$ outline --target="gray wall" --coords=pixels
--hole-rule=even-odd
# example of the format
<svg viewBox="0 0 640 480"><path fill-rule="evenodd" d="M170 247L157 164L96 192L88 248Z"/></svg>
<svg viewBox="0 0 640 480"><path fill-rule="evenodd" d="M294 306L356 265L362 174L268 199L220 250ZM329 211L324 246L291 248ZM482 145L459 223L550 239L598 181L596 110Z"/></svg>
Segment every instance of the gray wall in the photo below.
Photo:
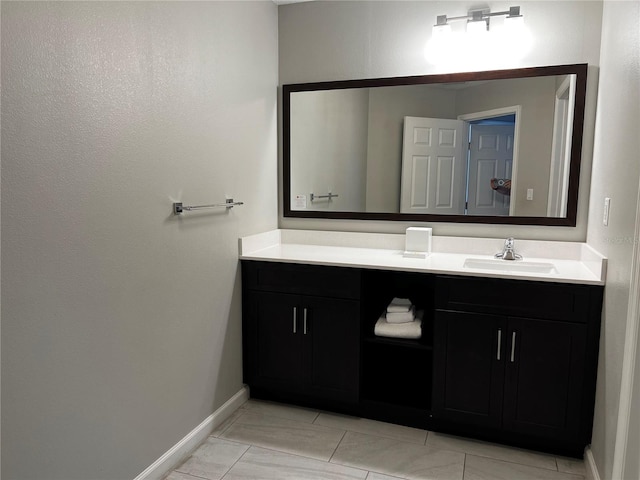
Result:
<svg viewBox="0 0 640 480"><path fill-rule="evenodd" d="M380 88L370 89L369 114L369 127L366 180L366 212L389 212L398 213L400 208L401 175L404 116L447 118L455 118L455 92L418 85L413 86Z"/></svg>
<svg viewBox="0 0 640 480"><path fill-rule="evenodd" d="M279 84L321 81L441 73L438 68L427 63L424 56L424 47L431 34L430 28L437 15L446 14L452 16L465 14L468 9L478 5L471 2L362 1L358 2L312 2L279 6ZM525 1L520 3L525 22L533 36L533 48L523 59L516 59L511 56L496 57L490 65L491 69L574 63L588 63L591 67L589 73L580 196L577 228L485 225L433 223L434 234L470 236L538 238L584 241L586 237L588 203L597 81L602 7L602 2L584 1L553 1L553 15L548 1ZM409 224L402 222L347 221L283 218L281 204L279 226L286 228L391 232L403 232ZM469 60L468 64L463 60L457 66L459 71L479 69ZM506 10L511 5L506 2L491 3L492 10Z"/></svg>
<svg viewBox="0 0 640 480"><path fill-rule="evenodd" d="M365 186L366 176L369 96L367 89L346 89L334 91L299 92L291 95L291 139L291 163L292 209L303 210L294 206L295 195L306 195L307 209L326 211L363 211L365 207ZM326 195L329 190L339 196L330 200L322 199L310 202L310 193L317 195ZM297 161L300 157L309 161Z"/></svg>
<svg viewBox="0 0 640 480"><path fill-rule="evenodd" d="M636 2L618 2L608 1L604 4L597 119L594 150L593 176L589 217L588 243L609 258L601 338L595 420L592 444L593 454L603 480L612 478L614 450L616 439L623 355L625 342L633 244L640 241L635 235L636 210L640 172L640 20L640 4ZM627 454L630 462L636 461L639 449L637 433L638 423L631 424L631 430L636 429L635 444L631 444ZM611 198L609 225L605 227L602 222L604 197ZM640 404L636 400L633 407L636 420ZM625 477L625 480L637 480L638 474Z"/></svg>
<svg viewBox="0 0 640 480"><path fill-rule="evenodd" d="M515 203L515 215L530 216L547 216L549 177L555 101L555 77L543 77L483 83L477 86L461 90L457 96L457 114L472 113L495 108L518 105L522 107L521 113L517 174L517 194L511 196L510 201ZM527 189L534 189L534 198L530 201L526 200Z"/></svg>
<svg viewBox="0 0 640 480"><path fill-rule="evenodd" d="M236 238L277 227L276 178L277 7L270 2L2 2L2 458L3 479L132 479L241 389L241 308ZM245 202L243 207L175 218L170 211L173 200L199 204L223 201L226 194Z"/></svg>

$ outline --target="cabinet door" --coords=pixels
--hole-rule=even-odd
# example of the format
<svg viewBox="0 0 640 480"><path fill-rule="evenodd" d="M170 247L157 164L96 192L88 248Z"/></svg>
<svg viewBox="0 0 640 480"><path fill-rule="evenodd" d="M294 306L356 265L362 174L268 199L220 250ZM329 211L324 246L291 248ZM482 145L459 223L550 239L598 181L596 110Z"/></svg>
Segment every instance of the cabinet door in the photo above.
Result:
<svg viewBox="0 0 640 480"><path fill-rule="evenodd" d="M505 390L504 429L512 431L559 439L575 439L581 430L580 425L583 392L585 351L586 345L586 329L584 325L553 321L509 318L509 325Z"/></svg>
<svg viewBox="0 0 640 480"><path fill-rule="evenodd" d="M307 380L310 393L320 398L351 402L358 401L359 383L360 333L359 302L331 298L303 297L302 332L305 339L305 353L308 370Z"/></svg>
<svg viewBox="0 0 640 480"><path fill-rule="evenodd" d="M250 341L244 344L250 350L247 354L250 373L248 381L252 384L292 391L301 390L304 378L304 371L302 351L303 345L303 338L300 331L301 321L300 296L262 292L251 292L247 303L249 307L248 326L246 332Z"/></svg>
<svg viewBox="0 0 640 480"><path fill-rule="evenodd" d="M504 377L504 361L506 328L506 318L497 316L462 312L436 311L434 326L434 345L433 396L432 413L435 419L451 420L469 425L492 427L500 427L502 419L502 404Z"/></svg>

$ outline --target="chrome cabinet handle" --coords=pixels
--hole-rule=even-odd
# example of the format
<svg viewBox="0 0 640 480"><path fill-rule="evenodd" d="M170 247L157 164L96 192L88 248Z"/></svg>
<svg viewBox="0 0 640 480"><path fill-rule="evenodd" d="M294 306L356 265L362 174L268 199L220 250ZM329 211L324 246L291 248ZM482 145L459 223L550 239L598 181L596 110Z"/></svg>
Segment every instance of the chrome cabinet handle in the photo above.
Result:
<svg viewBox="0 0 640 480"><path fill-rule="evenodd" d="M307 335L307 308L304 308L303 311L303 334L306 335Z"/></svg>
<svg viewBox="0 0 640 480"><path fill-rule="evenodd" d="M293 334L296 334L297 332L296 326L297 322L297 307L293 307Z"/></svg>
<svg viewBox="0 0 640 480"><path fill-rule="evenodd" d="M497 336L497 353L496 358L499 362L501 359L501 344L502 330L500 329L498 329Z"/></svg>
<svg viewBox="0 0 640 480"><path fill-rule="evenodd" d="M512 338L511 353L510 359L511 363L514 363L515 361L515 353L516 337L516 333L515 330L512 334Z"/></svg>

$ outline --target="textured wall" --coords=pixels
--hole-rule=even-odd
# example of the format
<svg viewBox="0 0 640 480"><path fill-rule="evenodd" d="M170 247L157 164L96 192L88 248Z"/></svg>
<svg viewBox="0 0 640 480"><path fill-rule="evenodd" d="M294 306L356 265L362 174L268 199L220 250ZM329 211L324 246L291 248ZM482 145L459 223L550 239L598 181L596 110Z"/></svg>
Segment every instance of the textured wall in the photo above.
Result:
<svg viewBox="0 0 640 480"><path fill-rule="evenodd" d="M269 2L2 2L2 457L3 479L129 479L136 476L240 389L242 384L240 285L236 238L277 227L276 163L277 7ZM247 203L228 212L194 213L175 219L170 208L175 199L195 204L224 201L225 193Z"/></svg>
<svg viewBox="0 0 640 480"><path fill-rule="evenodd" d="M291 159L304 158L308 160L304 162L292 162L291 177L292 195L292 208L301 209L295 208L294 199L296 195L306 195L307 209L326 211L362 211L365 207L365 192L367 145L367 114L369 106L369 95L365 89L345 89L332 92L295 92L291 98L291 138L296 140L291 145ZM309 194L326 195L329 191L340 196L330 201L322 199L311 202ZM344 158L353 160L345 166Z"/></svg>
<svg viewBox="0 0 640 480"><path fill-rule="evenodd" d="M279 80L281 84L347 79L387 77L436 73L443 73L442 68L431 65L424 58L424 47L431 35L431 28L437 15L461 16L479 3L469 1L340 1L336 2L312 2L279 6ZM553 1L525 1L519 2L525 22L533 37L531 52L519 59L511 55L498 55L485 64L479 64L470 56L459 61L454 66L457 71L523 67L577 63L587 63L594 67L598 65L602 6L600 1ZM597 68L590 68L588 85L580 195L577 227L488 226L467 224L432 223L435 235L505 237L511 235L522 238L585 241L586 235L597 76ZM414 223L396 222L346 221L283 218L280 214L279 225L284 228L391 232L400 233ZM510 2L490 2L491 11L509 10Z"/></svg>
<svg viewBox="0 0 640 480"><path fill-rule="evenodd" d="M602 480L611 479L616 432L623 355L626 330L626 320L631 270L631 257L634 242L640 241L634 234L640 172L640 74L640 3L607 1L604 5L601 56L601 65L594 150L593 176L589 217L588 242L609 258L601 340L596 405L592 449ZM602 222L604 197L611 198L609 225L605 227ZM628 454L631 460L638 455L638 444ZM624 479L636 480L637 476Z"/></svg>
<svg viewBox="0 0 640 480"><path fill-rule="evenodd" d="M389 212L398 213L400 209L403 131L404 116L447 118L455 118L455 93L442 89L425 88L421 86L407 86L401 89L396 87L370 89L369 116L369 128L366 177L367 182L366 195L367 212Z"/></svg>
<svg viewBox="0 0 640 480"><path fill-rule="evenodd" d="M517 105L521 106L521 110L518 163L517 168L517 194L511 194L510 201L515 203L515 214L526 216L547 216L549 176L551 159L551 148L553 137L553 124L555 101L555 79L551 77L544 77L483 83L476 87L461 90L457 98L457 114L472 113L499 107L505 107ZM534 189L534 198L530 201L525 198L529 188Z"/></svg>

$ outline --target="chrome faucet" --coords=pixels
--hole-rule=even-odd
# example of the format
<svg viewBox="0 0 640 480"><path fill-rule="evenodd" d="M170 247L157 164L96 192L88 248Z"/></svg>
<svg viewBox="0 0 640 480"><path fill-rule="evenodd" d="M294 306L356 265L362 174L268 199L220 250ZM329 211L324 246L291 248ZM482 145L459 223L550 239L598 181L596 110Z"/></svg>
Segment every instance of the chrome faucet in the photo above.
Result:
<svg viewBox="0 0 640 480"><path fill-rule="evenodd" d="M515 260L522 259L521 255L515 253L515 241L513 237L508 237L505 241L504 247L502 252L495 254L495 258L500 258L504 260Z"/></svg>

